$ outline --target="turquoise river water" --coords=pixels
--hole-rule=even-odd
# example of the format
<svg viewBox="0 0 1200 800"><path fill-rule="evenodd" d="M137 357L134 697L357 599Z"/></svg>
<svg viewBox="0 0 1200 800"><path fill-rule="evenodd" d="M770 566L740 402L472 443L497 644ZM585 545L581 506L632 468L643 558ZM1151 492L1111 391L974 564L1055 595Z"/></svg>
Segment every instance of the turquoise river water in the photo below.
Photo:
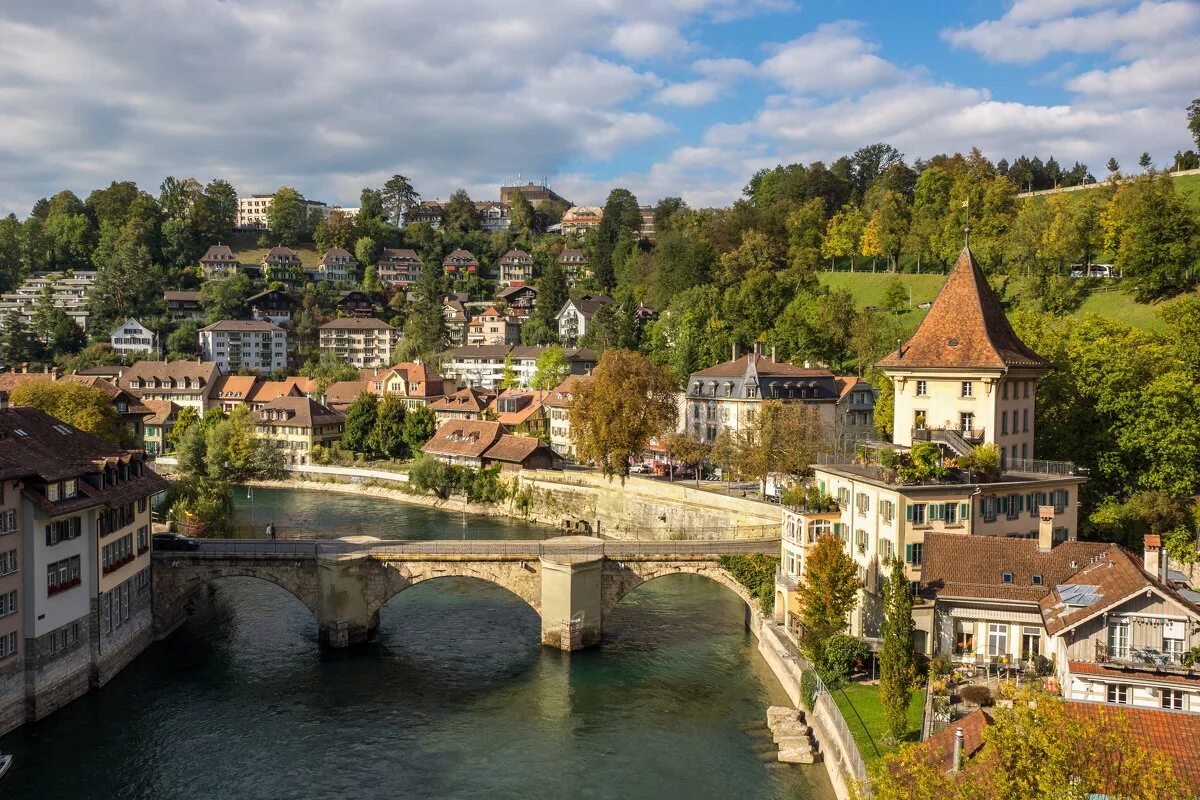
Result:
<svg viewBox="0 0 1200 800"><path fill-rule="evenodd" d="M732 592L700 576L671 576L640 586L616 608L604 646L568 656L538 645L539 619L520 599L493 585L468 579L435 580L401 593L383 608L377 638L361 652L321 652L312 615L285 590L253 579L224 579L197 593L194 612L179 631L147 651L106 687L0 740L0 751L15 753L14 767L0 782L0 799L271 798L642 798L658 800L709 798L832 799L823 767L778 766L764 719L767 705L784 699L743 625L741 602ZM254 492L255 525L274 521L282 536L295 527L346 524L379 537L445 538L464 535L461 516L356 495L259 489ZM545 533L518 523L467 517L469 537L523 538ZM237 521L249 524L249 501L239 495Z"/></svg>

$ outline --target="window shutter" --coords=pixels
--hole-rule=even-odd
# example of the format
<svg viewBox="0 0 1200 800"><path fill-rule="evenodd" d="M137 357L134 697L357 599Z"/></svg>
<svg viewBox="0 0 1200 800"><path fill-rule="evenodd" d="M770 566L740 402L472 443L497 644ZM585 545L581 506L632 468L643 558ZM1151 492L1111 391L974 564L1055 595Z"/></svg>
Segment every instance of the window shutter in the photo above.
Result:
<svg viewBox="0 0 1200 800"><path fill-rule="evenodd" d="M970 515L969 506L969 502L960 502L959 517L959 522L962 523L967 521Z"/></svg>
<svg viewBox="0 0 1200 800"><path fill-rule="evenodd" d="M912 544L905 544L905 562L911 564L912 562Z"/></svg>
<svg viewBox="0 0 1200 800"><path fill-rule="evenodd" d="M1062 504L1065 508L1069 503L1069 490L1062 490L1061 495L1062 493Z"/></svg>
<svg viewBox="0 0 1200 800"><path fill-rule="evenodd" d="M905 515L906 521L911 522L913 521L913 508L911 504L905 502Z"/></svg>

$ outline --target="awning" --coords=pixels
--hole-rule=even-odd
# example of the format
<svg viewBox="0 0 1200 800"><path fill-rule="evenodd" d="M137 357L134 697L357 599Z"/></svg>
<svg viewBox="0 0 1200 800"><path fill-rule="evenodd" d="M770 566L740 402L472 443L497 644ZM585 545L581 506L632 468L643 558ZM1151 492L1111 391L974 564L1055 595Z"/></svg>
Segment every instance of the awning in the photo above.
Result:
<svg viewBox="0 0 1200 800"><path fill-rule="evenodd" d="M1043 625L1043 619L1039 613L1025 612L954 607L949 610L951 618L990 622L1004 622L1012 624L1035 624L1039 626Z"/></svg>

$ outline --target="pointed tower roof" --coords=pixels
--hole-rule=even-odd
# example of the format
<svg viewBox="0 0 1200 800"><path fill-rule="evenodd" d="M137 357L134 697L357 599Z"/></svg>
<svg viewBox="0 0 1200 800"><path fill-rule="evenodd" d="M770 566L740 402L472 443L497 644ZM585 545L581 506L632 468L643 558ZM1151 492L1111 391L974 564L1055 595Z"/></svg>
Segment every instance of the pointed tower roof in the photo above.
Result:
<svg viewBox="0 0 1200 800"><path fill-rule="evenodd" d="M969 248L964 248L928 313L910 340L878 362L877 366L884 368L924 367L929 368L1050 369L1049 363L1026 346L1017 336Z"/></svg>

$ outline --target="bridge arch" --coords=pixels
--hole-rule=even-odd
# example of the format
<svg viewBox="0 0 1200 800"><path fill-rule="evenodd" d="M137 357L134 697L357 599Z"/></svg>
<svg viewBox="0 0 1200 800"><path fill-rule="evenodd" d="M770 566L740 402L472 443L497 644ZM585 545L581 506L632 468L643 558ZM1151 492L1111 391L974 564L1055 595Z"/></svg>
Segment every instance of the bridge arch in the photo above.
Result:
<svg viewBox="0 0 1200 800"><path fill-rule="evenodd" d="M461 562L423 561L386 562L387 577L381 590L369 599L367 613L375 619L384 604L402 592L420 584L445 578L471 578L498 586L520 599L540 616L540 597L541 591L540 562L532 561Z"/></svg>
<svg viewBox="0 0 1200 800"><path fill-rule="evenodd" d="M314 565L310 563L287 563L275 565L256 563L229 563L189 564L185 566L156 562L153 573L155 596L154 611L160 630L171 630L185 618L188 600L202 587L215 581L227 578L248 578L262 581L282 588L304 605L314 616L318 616L317 582Z"/></svg>
<svg viewBox="0 0 1200 800"><path fill-rule="evenodd" d="M660 577L671 575L686 574L699 575L721 584L739 596L749 611L757 607L757 601L728 571L711 561L613 561L606 566L602 580L602 615L606 620L623 598L639 586Z"/></svg>

